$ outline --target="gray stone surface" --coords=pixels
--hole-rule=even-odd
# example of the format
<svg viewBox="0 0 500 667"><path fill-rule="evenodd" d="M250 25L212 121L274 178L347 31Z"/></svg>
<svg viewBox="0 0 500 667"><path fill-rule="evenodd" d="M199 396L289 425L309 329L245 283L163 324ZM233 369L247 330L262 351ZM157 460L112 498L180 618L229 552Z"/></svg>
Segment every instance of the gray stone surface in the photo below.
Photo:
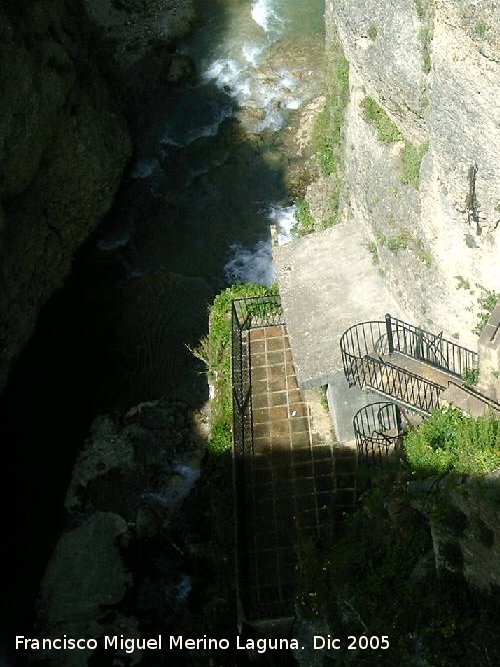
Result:
<svg viewBox="0 0 500 667"><path fill-rule="evenodd" d="M105 80L97 70L86 32L87 19L74 3L65 3L50 0L40 3L0 3L0 300L0 391L15 358L34 331L39 310L52 294L59 289L70 272L75 251L92 233L110 208L132 148L129 131Z"/></svg>
<svg viewBox="0 0 500 667"><path fill-rule="evenodd" d="M354 324L369 320L381 320L387 312L405 320L405 315L389 291L385 282L366 247L368 242L360 226L353 224L344 224L319 233L295 240L286 245L274 248L274 259L299 385L303 389L320 386L328 383L330 377L342 368L339 340L344 331Z"/></svg>
<svg viewBox="0 0 500 667"><path fill-rule="evenodd" d="M120 554L119 541L127 536L127 524L122 518L115 514L107 512L96 512L83 524L66 534L59 540L51 558L41 585L39 608L39 614L44 626L57 636L59 631L73 631L75 636L92 636L92 629L98 630L99 618L105 614L104 607L115 605L123 598L131 581L131 577L124 564Z"/></svg>
<svg viewBox="0 0 500 667"><path fill-rule="evenodd" d="M500 303L498 303L492 313L479 339L479 375L478 390L484 393L494 400L500 401L500 379L499 375L500 367Z"/></svg>
<svg viewBox="0 0 500 667"><path fill-rule="evenodd" d="M498 166L498 147L500 143L500 75L500 4L489 0L408 1L380 0L325 0L325 12L327 45L339 38L349 63L350 98L344 123L345 151L343 178L344 183L342 219L365 224L392 288L404 307L414 313L413 319L426 328L442 330L461 344L474 349L478 340L472 332L477 321L478 301L487 290L500 291L500 273L498 269L500 180ZM419 178L407 179L409 165L417 171L419 164L404 147L404 142L380 143L374 122L366 122L360 106L366 96L376 99L397 125L405 140L426 151L419 168ZM476 163L475 204L477 220L469 220L467 200L470 195L468 171Z"/></svg>
<svg viewBox="0 0 500 667"><path fill-rule="evenodd" d="M343 444L353 443L355 439L353 424L353 418L357 411L371 403L382 400L380 396L373 392L363 390L358 387L349 387L343 372L339 371L329 379L328 385L327 396L330 412L338 441Z"/></svg>

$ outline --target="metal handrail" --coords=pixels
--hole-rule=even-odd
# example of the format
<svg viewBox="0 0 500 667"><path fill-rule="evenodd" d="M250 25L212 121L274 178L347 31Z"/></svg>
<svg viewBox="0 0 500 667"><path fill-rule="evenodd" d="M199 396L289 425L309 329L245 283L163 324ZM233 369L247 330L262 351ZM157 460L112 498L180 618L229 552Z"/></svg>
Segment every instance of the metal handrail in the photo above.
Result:
<svg viewBox="0 0 500 667"><path fill-rule="evenodd" d="M465 384L456 382L452 380L448 380L448 387L452 386L458 388L473 397L479 400L485 404L490 408L495 411L500 413L500 403L478 391L475 387L472 387Z"/></svg>
<svg viewBox="0 0 500 667"><path fill-rule="evenodd" d="M368 405L357 411L353 418L353 422L358 458L359 462L369 467L376 466L383 466L391 454L400 457L401 453L404 431L400 408L395 403L385 402L376 402Z"/></svg>
<svg viewBox="0 0 500 667"><path fill-rule="evenodd" d="M284 316L279 295L272 295L239 299L232 301L232 378L233 400L233 433L234 449L236 458L243 460L246 455L253 453L253 440L251 406L250 351L248 346L244 352L243 340L244 332L257 327L284 325ZM243 476L243 469L239 474Z"/></svg>
<svg viewBox="0 0 500 667"><path fill-rule="evenodd" d="M473 351L443 337L442 333L434 334L419 327L405 322L388 314L385 316L386 329L390 329L393 341L393 347L391 351L396 351L445 371L459 378L463 378L465 374L477 368L479 364L479 358L478 353Z"/></svg>
<svg viewBox="0 0 500 667"><path fill-rule="evenodd" d="M439 405L439 396L445 387L422 377L387 361L387 357L395 351L441 369L452 375L459 377L478 366L478 354L443 338L441 334L436 335L387 315L384 321L369 321L353 325L344 332L340 340L340 344L344 373L349 385L372 389L424 414L428 414Z"/></svg>
<svg viewBox="0 0 500 667"><path fill-rule="evenodd" d="M281 304L281 298L277 295L267 295L234 300L232 305L233 313L233 318L236 317L238 326L241 331L258 327L275 326L285 324L284 313Z"/></svg>
<svg viewBox="0 0 500 667"><path fill-rule="evenodd" d="M259 601L254 600L250 591L239 584L247 578L247 561L248 545L244 526L248 503L246 495L247 484L248 464L253 452L253 424L251 400L250 344L247 332L255 327L277 326L285 323L284 316L279 296L261 296L234 300L231 308L232 326L232 355L233 441L233 489L235 508L235 548L236 584L238 604L238 626L246 619L261 618L288 617L293 613L293 602L282 600L263 600L263 591L259 589Z"/></svg>
<svg viewBox="0 0 500 667"><path fill-rule="evenodd" d="M385 355L397 352L441 369L461 379L467 373L479 367L479 354L443 337L442 333L434 334L421 328L398 319L387 314L384 321L369 321L353 325L344 332L340 340L341 351L361 358L367 354Z"/></svg>

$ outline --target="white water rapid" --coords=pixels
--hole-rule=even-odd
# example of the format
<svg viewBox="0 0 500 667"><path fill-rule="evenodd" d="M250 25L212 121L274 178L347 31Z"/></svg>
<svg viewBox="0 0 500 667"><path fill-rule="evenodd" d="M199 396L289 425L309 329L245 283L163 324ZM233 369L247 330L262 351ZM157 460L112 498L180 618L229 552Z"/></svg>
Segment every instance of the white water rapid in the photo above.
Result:
<svg viewBox="0 0 500 667"><path fill-rule="evenodd" d="M187 275L204 275L220 284L221 278L230 283L242 282L273 283L274 279L269 225L276 225L280 244L288 241L295 222L295 208L283 174L289 158L282 138L302 108L321 92L321 72L323 49L323 0L207 0L200 10L205 13L199 26L181 50L194 61L198 75L198 84L173 90L171 99L158 112L154 139L140 148L130 177L136 192L136 213L128 210L118 226L98 241L99 249L119 251L129 275L144 275L161 267ZM159 211L166 200L170 207L163 218ZM177 239L169 235L169 225L175 225ZM177 219L169 223L166 218L172 215L172 202ZM155 203L142 202L146 192ZM155 216L151 223L149 211Z"/></svg>
<svg viewBox="0 0 500 667"><path fill-rule="evenodd" d="M227 35L216 47L214 56L209 60L202 61L202 77L205 82L215 82L218 88L229 94L236 104L238 117L248 133L279 132L290 118L290 113L299 109L314 96L318 89L314 70L304 68L304 59L295 57L293 40L300 40L318 34L322 11L321 3L292 0L255 0L232 14ZM248 282L272 284L276 278L272 260L271 239L267 238L258 241L252 249L237 242L231 245L231 257L224 268L228 282ZM269 223L277 226L279 244L290 241L292 227L296 224L296 206L270 202L265 208Z"/></svg>

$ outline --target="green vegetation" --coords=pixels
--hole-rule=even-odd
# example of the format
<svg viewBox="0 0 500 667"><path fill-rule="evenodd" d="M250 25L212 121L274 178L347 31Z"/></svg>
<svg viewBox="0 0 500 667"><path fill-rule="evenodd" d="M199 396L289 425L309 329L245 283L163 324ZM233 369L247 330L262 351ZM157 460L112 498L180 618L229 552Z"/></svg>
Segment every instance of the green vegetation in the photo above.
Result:
<svg viewBox="0 0 500 667"><path fill-rule="evenodd" d="M397 236L387 238L387 247L391 252L396 253L400 251L408 248L412 240L411 236L408 232L404 231L397 235Z"/></svg>
<svg viewBox="0 0 500 667"><path fill-rule="evenodd" d="M344 667L388 667L417 665L437 667L482 667L500 663L500 650L497 634L498 603L495 596L482 595L470 589L460 573L436 572L429 524L423 516L410 507L413 497L404 485L397 487L380 487L365 496L363 503L355 513L343 520L342 535L332 548L322 553L311 547L302 549L299 576L300 595L297 602L304 616L326 622L334 637L358 636L376 637L389 636L389 649L349 650L346 642L341 642L341 649L335 651L335 663ZM451 540L444 546L441 560L454 569L461 569L462 555L457 543ZM457 526L464 526L463 518L456 516ZM491 539L491 535L483 528L484 540ZM439 503L439 498L429 497L428 502Z"/></svg>
<svg viewBox="0 0 500 667"><path fill-rule="evenodd" d="M461 275L458 275L454 276L457 281L457 289L461 289L470 290L471 288L470 282L462 276Z"/></svg>
<svg viewBox="0 0 500 667"><path fill-rule="evenodd" d="M473 33L474 31L474 35L480 38L484 38L488 30L488 25L482 20L478 20L474 26Z"/></svg>
<svg viewBox="0 0 500 667"><path fill-rule="evenodd" d="M210 311L210 332L208 338L203 340L198 348L193 353L204 361L207 366L210 380L214 388L214 398L211 403L211 436L209 444L209 451L214 454L220 454L230 451L232 444L232 420L231 335L232 330L231 326L232 300L237 299L265 295L278 294L277 286L270 288L264 285L240 284L226 289L216 297Z"/></svg>
<svg viewBox="0 0 500 667"><path fill-rule="evenodd" d="M421 239L416 240L416 250L418 259L428 268L431 266L433 261L431 252L426 249Z"/></svg>
<svg viewBox="0 0 500 667"><path fill-rule="evenodd" d="M373 263L377 265L380 261L378 246L385 247L391 252L396 254L402 250L408 249L414 251L419 259L426 267L430 267L433 261L431 252L426 249L421 239L418 239L409 232L403 229L397 234L393 236L388 236L379 228L375 228L374 233L376 241L368 244L367 248L372 256Z"/></svg>
<svg viewBox="0 0 500 667"><path fill-rule="evenodd" d="M331 45L328 52L329 62L327 74L327 98L325 108L318 116L314 127L313 142L315 151L318 156L323 175L341 174L343 166L343 159L344 141L343 130L345 111L349 98L349 66L340 47L340 43Z"/></svg>
<svg viewBox="0 0 500 667"><path fill-rule="evenodd" d="M371 97L365 97L360 104L364 120L374 125L376 129L378 138L383 143L392 143L398 141L403 141L404 137L394 122L390 118L383 108Z"/></svg>
<svg viewBox="0 0 500 667"><path fill-rule="evenodd" d="M493 290L486 290L478 300L481 309L478 315L478 322L476 326L472 331L479 336L480 336L487 324L491 314L496 306L500 298L500 294Z"/></svg>
<svg viewBox="0 0 500 667"><path fill-rule="evenodd" d="M476 418L470 417L454 408L442 408L435 411L430 419L426 420L418 430L410 433L406 440L406 451L409 464L416 473L426 476L442 475L452 471L458 474L473 475L484 474L500 467L500 421L492 416Z"/></svg>
<svg viewBox="0 0 500 667"><path fill-rule="evenodd" d="M308 201L304 198L296 201L296 211L295 215L296 221L292 228L292 236L299 237L324 229L331 227L339 222L339 213L338 215L340 192L340 188L335 187L333 193L330 197L330 210L333 211L330 217L325 220L317 221L312 214Z"/></svg>
<svg viewBox="0 0 500 667"><path fill-rule="evenodd" d="M432 68L431 54L430 56L431 45L433 38L433 30L429 27L425 26L420 29L420 38L422 46L423 62L423 71L428 74Z"/></svg>
<svg viewBox="0 0 500 667"><path fill-rule="evenodd" d="M344 134L343 130L345 113L349 98L349 65L343 54L339 41L330 43L328 51L327 86L326 102L324 110L319 114L316 120L313 133L313 144L323 175L332 177L330 200L331 217L323 223L322 228L326 228L338 223L340 198L343 184L344 158Z"/></svg>
<svg viewBox="0 0 500 667"><path fill-rule="evenodd" d="M380 263L380 259L377 246L375 242L370 242L367 247L367 248L371 255L373 264L377 265L378 264Z"/></svg>
<svg viewBox="0 0 500 667"><path fill-rule="evenodd" d="M402 172L401 179L402 183L418 188L420 169L422 159L429 147L429 143L425 142L422 146L416 147L406 139L397 126L382 107L372 97L365 97L360 103L363 119L367 122L375 126L379 141L388 144L400 141L405 142L401 152L402 162Z"/></svg>
<svg viewBox="0 0 500 667"><path fill-rule="evenodd" d="M416 0L416 8L417 14L420 19L424 19L426 16L429 10L429 0Z"/></svg>
<svg viewBox="0 0 500 667"><path fill-rule="evenodd" d="M376 25L375 24L371 24L368 30L368 37L373 41L375 40L378 34L378 30Z"/></svg>
<svg viewBox="0 0 500 667"><path fill-rule="evenodd" d="M401 179L404 184L411 185L417 189L419 185L419 179L421 163L423 157L427 151L429 146L429 142L425 142L421 147L417 147L405 140L405 144L402 150L403 171Z"/></svg>
<svg viewBox="0 0 500 667"><path fill-rule="evenodd" d="M422 24L420 31L420 40L422 47L422 57L423 61L422 65L424 73L430 73L432 66L430 51L431 53L431 45L433 38L433 31L432 27L433 23L433 17L434 11L433 2L429 0L416 0L416 7L417 15Z"/></svg>
<svg viewBox="0 0 500 667"><path fill-rule="evenodd" d="M321 405L327 414L328 412L329 414L329 408L328 399L327 395L328 385L323 385L319 387L320 401Z"/></svg>
<svg viewBox="0 0 500 667"><path fill-rule="evenodd" d="M293 227L293 234L297 236L302 236L311 233L315 230L315 220L311 212L309 204L306 199L301 199L296 202L296 223Z"/></svg>
<svg viewBox="0 0 500 667"><path fill-rule="evenodd" d="M477 385L479 378L479 369L471 369L466 371L463 375L464 384L469 387L473 387Z"/></svg>

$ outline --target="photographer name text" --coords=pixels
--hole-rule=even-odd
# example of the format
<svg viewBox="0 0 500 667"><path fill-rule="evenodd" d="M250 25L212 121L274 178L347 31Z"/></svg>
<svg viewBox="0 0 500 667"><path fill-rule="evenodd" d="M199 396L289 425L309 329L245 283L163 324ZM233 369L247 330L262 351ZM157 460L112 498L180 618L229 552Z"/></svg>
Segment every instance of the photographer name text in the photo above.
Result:
<svg viewBox="0 0 500 667"><path fill-rule="evenodd" d="M21 651L71 651L76 650L93 651L100 647L106 650L130 653L147 650L160 651L173 651L180 650L196 651L227 650L231 649L253 651L260 653L278 650L298 650L308 648L315 650L387 650L390 645L388 636L358 636L350 635L344 638L333 637L329 635L315 635L311 637L309 646L299 644L298 639L282 638L244 638L238 635L233 638L210 638L206 636L195 638L189 638L181 635L161 636L148 638L126 637L122 635L107 635L101 638L76 638L65 635L57 638L31 638L19 635L15 639L15 649Z"/></svg>

